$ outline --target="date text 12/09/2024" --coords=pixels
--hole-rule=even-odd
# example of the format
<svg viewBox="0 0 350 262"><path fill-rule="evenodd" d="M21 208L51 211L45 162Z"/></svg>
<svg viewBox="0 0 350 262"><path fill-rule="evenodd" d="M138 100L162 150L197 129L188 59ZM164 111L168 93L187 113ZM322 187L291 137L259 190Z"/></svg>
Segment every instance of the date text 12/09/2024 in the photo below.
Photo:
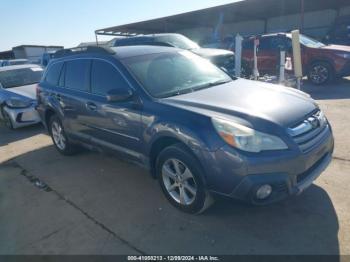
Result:
<svg viewBox="0 0 350 262"><path fill-rule="evenodd" d="M127 257L128 261L220 261L219 257L215 256L129 256Z"/></svg>

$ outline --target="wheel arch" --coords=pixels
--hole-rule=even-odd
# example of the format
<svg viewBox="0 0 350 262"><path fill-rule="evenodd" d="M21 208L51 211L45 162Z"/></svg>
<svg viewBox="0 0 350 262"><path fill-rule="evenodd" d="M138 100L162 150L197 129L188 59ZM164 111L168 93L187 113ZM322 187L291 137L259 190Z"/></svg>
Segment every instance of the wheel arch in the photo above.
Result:
<svg viewBox="0 0 350 262"><path fill-rule="evenodd" d="M329 71L328 78L323 82L319 83L315 83L313 84L319 85L326 84L324 83L330 82L334 80L336 76L336 69L333 61L330 60L326 58L316 58L312 60L311 60L306 70L306 74L308 78L309 81L310 79L310 77L312 66L316 64L324 64L328 66L329 67Z"/></svg>
<svg viewBox="0 0 350 262"><path fill-rule="evenodd" d="M11 129L15 129L16 127L14 121L17 121L13 119L12 119L8 111L9 109L9 108L6 104L5 102L4 102L0 104L0 118L4 120L6 123L6 118L5 114L7 114L9 118L8 121L9 121L8 125L10 126L7 126Z"/></svg>
<svg viewBox="0 0 350 262"><path fill-rule="evenodd" d="M48 131L49 131L49 122L52 116L57 114L55 110L52 108L50 107L46 109L44 115L44 123Z"/></svg>
<svg viewBox="0 0 350 262"><path fill-rule="evenodd" d="M160 153L166 148L175 145L179 145L194 157L204 172L204 169L198 156L195 152L190 146L180 139L176 137L168 135L163 135L165 136L161 136L154 140L152 144L150 149L149 158L150 172L152 177L156 179L157 178L156 173L156 167L157 159ZM206 176L203 172L203 174L201 177L204 184L206 184Z"/></svg>
<svg viewBox="0 0 350 262"><path fill-rule="evenodd" d="M4 118L3 111L5 106L6 106L5 102L2 102L0 105L0 117L3 118Z"/></svg>
<svg viewBox="0 0 350 262"><path fill-rule="evenodd" d="M315 58L311 60L310 61L307 65L307 70L306 72L308 73L312 65L316 63L325 63L329 64L333 72L335 71L335 66L333 61L327 58L319 57L321 58Z"/></svg>

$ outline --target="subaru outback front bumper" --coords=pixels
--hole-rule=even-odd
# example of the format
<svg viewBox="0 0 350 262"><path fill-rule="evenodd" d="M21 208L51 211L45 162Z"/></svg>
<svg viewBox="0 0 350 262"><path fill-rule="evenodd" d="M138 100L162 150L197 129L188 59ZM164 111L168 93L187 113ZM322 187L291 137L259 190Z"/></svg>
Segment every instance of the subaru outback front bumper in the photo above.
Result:
<svg viewBox="0 0 350 262"><path fill-rule="evenodd" d="M320 175L327 167L331 161L334 147L334 141L330 126L320 141L309 151L303 152L298 148L282 151L270 152L266 152L258 154L244 154L227 145L216 151L209 153L205 156L204 167L206 171L206 179L208 188L211 192L259 205L268 204L282 200L292 195L298 195L309 187ZM269 185L272 189L270 196L265 199L257 199L257 190L264 185Z"/></svg>

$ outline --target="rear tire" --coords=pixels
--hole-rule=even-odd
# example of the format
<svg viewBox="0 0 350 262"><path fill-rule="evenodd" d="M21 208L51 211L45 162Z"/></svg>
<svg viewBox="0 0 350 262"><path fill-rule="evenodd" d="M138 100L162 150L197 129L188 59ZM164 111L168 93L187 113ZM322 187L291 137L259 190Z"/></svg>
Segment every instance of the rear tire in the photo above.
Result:
<svg viewBox="0 0 350 262"><path fill-rule="evenodd" d="M78 149L76 145L72 144L68 139L65 132L62 124L58 116L54 115L50 117L49 125L49 129L50 135L55 146L58 151L63 155L69 156L74 154L77 153Z"/></svg>
<svg viewBox="0 0 350 262"><path fill-rule="evenodd" d="M211 206L214 201L212 197L205 187L202 177L203 172L201 167L196 158L188 151L186 147L180 144L177 144L166 148L159 154L156 165L156 173L162 190L165 196L172 205L184 212L192 214L198 214L203 212Z"/></svg>
<svg viewBox="0 0 350 262"><path fill-rule="evenodd" d="M315 62L310 66L308 74L308 80L312 83L316 85L322 85L330 82L334 80L334 75L335 77L334 71L331 65L326 62Z"/></svg>

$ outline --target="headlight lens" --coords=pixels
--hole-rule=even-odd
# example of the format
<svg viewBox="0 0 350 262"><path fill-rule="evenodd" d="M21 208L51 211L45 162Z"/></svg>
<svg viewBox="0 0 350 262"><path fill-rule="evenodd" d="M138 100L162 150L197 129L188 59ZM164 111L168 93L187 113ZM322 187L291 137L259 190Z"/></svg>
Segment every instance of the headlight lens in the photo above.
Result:
<svg viewBox="0 0 350 262"><path fill-rule="evenodd" d="M288 149L288 146L278 137L260 132L255 130L238 124L233 122L221 119L216 118L211 120L215 128L219 135L230 145L241 150L249 152L258 152L270 150L281 150Z"/></svg>
<svg viewBox="0 0 350 262"><path fill-rule="evenodd" d="M24 108L29 107L32 103L32 101L30 100L24 100L16 98L10 98L10 99L6 101L6 105L13 108Z"/></svg>

